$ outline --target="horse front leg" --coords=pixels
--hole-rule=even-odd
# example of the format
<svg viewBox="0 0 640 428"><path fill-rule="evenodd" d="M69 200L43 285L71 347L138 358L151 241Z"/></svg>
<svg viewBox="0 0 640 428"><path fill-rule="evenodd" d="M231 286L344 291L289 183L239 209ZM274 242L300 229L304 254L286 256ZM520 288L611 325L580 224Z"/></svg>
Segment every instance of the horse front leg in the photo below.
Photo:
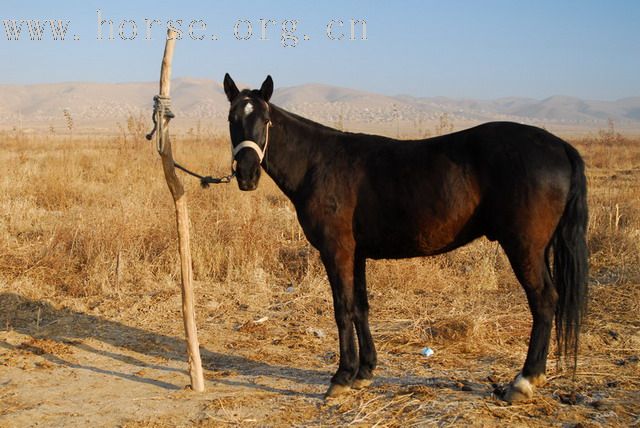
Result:
<svg viewBox="0 0 640 428"><path fill-rule="evenodd" d="M345 393L350 390L358 370L358 362L354 331L354 245L334 245L320 252L325 266L332 291L335 318L338 330L339 340L340 357L338 370L331 379L331 384L325 395L325 399Z"/></svg>

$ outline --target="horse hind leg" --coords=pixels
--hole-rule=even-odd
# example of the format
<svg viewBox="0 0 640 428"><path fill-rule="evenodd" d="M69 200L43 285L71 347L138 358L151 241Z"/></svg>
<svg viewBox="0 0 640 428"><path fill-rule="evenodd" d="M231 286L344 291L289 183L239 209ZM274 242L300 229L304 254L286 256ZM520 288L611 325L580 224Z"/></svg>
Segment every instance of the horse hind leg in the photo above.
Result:
<svg viewBox="0 0 640 428"><path fill-rule="evenodd" d="M522 370L508 387L503 398L509 402L523 401L532 398L536 387L544 384L546 380L545 373L551 332L558 296L550 275L546 255L544 249L538 250L521 246L511 248L507 246L506 251L517 278L525 290L533 320L527 356Z"/></svg>
<svg viewBox="0 0 640 428"><path fill-rule="evenodd" d="M368 301L366 283L366 259L356 255L354 273L355 302L354 319L354 323L358 339L359 351L359 365L356 377L351 388L360 389L367 387L372 383L373 373L377 363L377 358L375 346L370 331L368 319L369 308Z"/></svg>

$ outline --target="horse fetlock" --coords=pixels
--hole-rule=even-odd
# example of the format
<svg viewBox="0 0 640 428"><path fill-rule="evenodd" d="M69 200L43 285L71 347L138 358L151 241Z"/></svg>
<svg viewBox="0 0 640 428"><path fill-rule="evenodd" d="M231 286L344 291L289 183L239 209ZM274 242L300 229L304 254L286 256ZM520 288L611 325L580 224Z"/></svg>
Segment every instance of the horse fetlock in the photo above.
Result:
<svg viewBox="0 0 640 428"><path fill-rule="evenodd" d="M365 363L361 362L358 369L357 373L356 378L365 379L369 379L373 377L373 372L375 368L375 364L373 364Z"/></svg>
<svg viewBox="0 0 640 428"><path fill-rule="evenodd" d="M343 368L345 367L340 367L330 380L331 384L347 385L351 385L354 380L359 372L357 364L355 367Z"/></svg>

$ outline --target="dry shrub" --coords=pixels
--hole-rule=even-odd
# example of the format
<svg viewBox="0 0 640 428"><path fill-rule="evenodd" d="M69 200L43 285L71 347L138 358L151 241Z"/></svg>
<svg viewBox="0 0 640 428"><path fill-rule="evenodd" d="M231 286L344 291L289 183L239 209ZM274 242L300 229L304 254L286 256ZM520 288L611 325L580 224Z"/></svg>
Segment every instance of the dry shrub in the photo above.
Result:
<svg viewBox="0 0 640 428"><path fill-rule="evenodd" d="M592 275L596 282L605 284L620 283L626 279L637 282L640 274L640 200L638 196L640 185L638 178L640 174L640 139L634 139L621 136L611 129L602 132L596 137L576 141L577 148L583 153L587 166L589 209L589 246L591 254L590 259Z"/></svg>
<svg viewBox="0 0 640 428"><path fill-rule="evenodd" d="M0 184L3 221L0 225L2 275L12 278L31 279L35 286L53 287L56 293L73 296L95 296L150 291L159 283L170 284L179 276L172 204L152 145L121 145L116 137L41 137L5 134L1 143L4 149L1 156L7 167ZM298 225L294 209L267 176L256 193L241 193L234 184L216 186L208 191L199 191L197 182L185 176L191 216L195 280L216 285L232 300L268 301L288 287L324 287L324 273L316 253L305 240ZM639 142L610 132L576 142L587 160L591 216L589 230L594 280L607 283L638 277L640 208L637 197L640 159ZM425 313L417 302L442 295L443 305L452 304L446 296L463 293L467 296L518 290L505 256L497 244L481 239L471 245L439 257L401 261L370 261L368 267L372 301L385 295L382 312L425 318ZM200 172L225 174L230 166L227 141L210 137L201 142L189 137L175 137L176 157Z"/></svg>
<svg viewBox="0 0 640 428"><path fill-rule="evenodd" d="M177 242L173 206L153 144L136 145L133 138L82 136L40 136L0 133L0 160L5 168L0 183L0 291L38 302L50 300L83 313L97 310L103 317L164 334L180 335ZM190 208L193 263L201 338L206 346L270 364L335 369L337 348L330 289L316 251L308 245L299 227L293 207L266 175L255 193L240 193L235 183L200 190L197 181L184 176ZM431 368L445 370L445 380L472 363L482 367L474 376L484 379L489 371L503 382L510 380L524 359L531 321L524 293L515 279L505 255L496 243L481 239L468 246L437 257L397 261L369 261L367 266L373 336L387 370L416 371L420 348L431 345L436 351ZM612 359L625 361L639 346L638 328L640 259L640 141L608 133L574 142L586 159L589 184L591 272L591 307L583 340L582 366L593 372L608 372ZM367 395L357 395L353 400L375 400L329 412L315 409L324 415L317 424L369 423L402 415L402 420L454 422L448 400L430 400L435 390L427 385L425 400L414 400L394 385ZM229 172L229 142L210 135L206 138L174 137L176 158L198 171L220 176ZM38 308L20 308L5 298L1 323L33 325ZM303 424L290 412L282 412L281 420ZM620 383L631 389L637 385L623 376ZM268 315L270 321L257 325L251 322ZM514 414L492 405L492 412ZM469 416L479 412L468 403ZM407 390L420 397L420 387Z"/></svg>

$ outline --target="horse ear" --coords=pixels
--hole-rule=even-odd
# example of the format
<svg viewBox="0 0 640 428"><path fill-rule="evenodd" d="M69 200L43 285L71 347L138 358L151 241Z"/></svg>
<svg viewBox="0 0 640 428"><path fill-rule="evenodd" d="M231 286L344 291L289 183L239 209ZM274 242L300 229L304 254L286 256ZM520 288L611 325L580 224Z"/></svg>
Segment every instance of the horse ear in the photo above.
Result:
<svg viewBox="0 0 640 428"><path fill-rule="evenodd" d="M231 77L228 73L226 73L224 79L224 83L223 83L225 94L226 94L229 101L232 102L236 97L239 93L239 91L235 83Z"/></svg>
<svg viewBox="0 0 640 428"><path fill-rule="evenodd" d="M263 83L260 90L262 98L265 100L263 101L269 102L270 99L273 93L273 81L270 75L269 74Z"/></svg>

